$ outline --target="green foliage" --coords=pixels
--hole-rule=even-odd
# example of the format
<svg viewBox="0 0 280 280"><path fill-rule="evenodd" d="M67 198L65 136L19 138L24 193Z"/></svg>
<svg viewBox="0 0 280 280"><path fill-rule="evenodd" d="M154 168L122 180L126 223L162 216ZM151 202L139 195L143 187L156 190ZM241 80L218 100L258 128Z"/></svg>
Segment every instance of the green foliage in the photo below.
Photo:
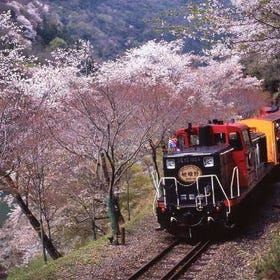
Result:
<svg viewBox="0 0 280 280"><path fill-rule="evenodd" d="M258 260L256 269L258 277L258 279L279 279L280 275L280 237L278 233L273 240L273 242L269 251L267 254Z"/></svg>
<svg viewBox="0 0 280 280"><path fill-rule="evenodd" d="M130 213L133 218L134 217L147 209L151 210L151 207L153 202L154 194L151 180L149 176L143 168L143 167L138 165L134 165L127 173L125 182L121 185L123 186L122 190L121 201L121 208L126 221L128 217L128 200L129 202Z"/></svg>
<svg viewBox="0 0 280 280"><path fill-rule="evenodd" d="M2 202L2 198L5 196L5 192L0 192L0 229L1 227L5 221L9 212L9 207L3 200Z"/></svg>
<svg viewBox="0 0 280 280"><path fill-rule="evenodd" d="M9 211L9 208L7 204L3 202L0 201L0 227L1 227L6 219L7 215Z"/></svg>
<svg viewBox="0 0 280 280"><path fill-rule="evenodd" d="M72 266L93 265L100 264L101 260L100 256L102 251L103 246L107 244L107 239L104 237L94 242L90 242L85 246L79 249L74 251L70 254L64 256L54 261L49 258L47 264L44 263L42 257L38 257L31 262L28 267L15 268L10 271L9 272L8 280L34 280L43 279L47 280L54 279L65 279L63 273L64 269L71 271Z"/></svg>
<svg viewBox="0 0 280 280"><path fill-rule="evenodd" d="M51 41L58 37L66 41L67 42L72 42L72 41L68 32L65 25L61 22L60 17L56 14L52 14L48 17L43 17L43 21L40 25L36 30L38 35L37 39L43 46L47 46Z"/></svg>
<svg viewBox="0 0 280 280"><path fill-rule="evenodd" d="M263 61L257 56L256 55L248 57L242 61L246 67L246 73L252 76L256 76L258 79L262 79L264 82L263 84L265 89L272 93L276 93L279 89L280 81L280 60L268 61Z"/></svg>
<svg viewBox="0 0 280 280"><path fill-rule="evenodd" d="M146 20L157 16L160 12L183 5L184 1L180 0L169 1L165 0L161 1L154 0L148 1L133 1L123 0L119 1L85 0L66 1L58 0L49 0L50 8L50 16L44 20L38 30L39 37L45 46L56 37L60 37L68 43L81 39L89 40L93 45L98 56L106 58L115 56L129 48L135 47L138 42L145 42L151 39L161 39L163 35L156 32L150 24Z"/></svg>
<svg viewBox="0 0 280 280"><path fill-rule="evenodd" d="M49 43L50 48L53 50L59 48L65 48L67 47L67 43L62 38L56 37Z"/></svg>

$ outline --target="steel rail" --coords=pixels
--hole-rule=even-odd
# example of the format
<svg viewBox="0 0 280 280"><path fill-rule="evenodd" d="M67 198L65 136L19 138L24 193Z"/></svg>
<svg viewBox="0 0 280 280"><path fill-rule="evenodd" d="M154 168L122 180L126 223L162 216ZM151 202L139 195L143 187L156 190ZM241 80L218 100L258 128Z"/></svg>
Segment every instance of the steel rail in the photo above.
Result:
<svg viewBox="0 0 280 280"><path fill-rule="evenodd" d="M160 260L168 253L173 249L171 248L173 248L181 242L178 240L177 240L171 244L157 255L150 261L144 265L127 279L128 280L132 280L136 279L142 275L150 268L156 263Z"/></svg>
<svg viewBox="0 0 280 280"><path fill-rule="evenodd" d="M179 278L179 276L183 274L195 261L205 250L209 246L211 242L209 241L201 241L186 255L171 269L160 279L163 280L174 280Z"/></svg>

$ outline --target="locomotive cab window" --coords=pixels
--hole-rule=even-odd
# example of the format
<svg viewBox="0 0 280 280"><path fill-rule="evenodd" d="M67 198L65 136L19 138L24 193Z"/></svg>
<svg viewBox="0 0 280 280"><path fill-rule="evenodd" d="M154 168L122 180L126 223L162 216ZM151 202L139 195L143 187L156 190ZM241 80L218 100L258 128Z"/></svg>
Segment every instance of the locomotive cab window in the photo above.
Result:
<svg viewBox="0 0 280 280"><path fill-rule="evenodd" d="M199 145L199 136L195 134L191 134L190 137L190 145L193 146Z"/></svg>
<svg viewBox="0 0 280 280"><path fill-rule="evenodd" d="M221 143L226 143L226 134L224 133L216 133L214 134L215 142L216 144Z"/></svg>
<svg viewBox="0 0 280 280"><path fill-rule="evenodd" d="M247 130L243 130L242 133L245 145L248 147L251 145L249 133L250 132L246 129Z"/></svg>
<svg viewBox="0 0 280 280"><path fill-rule="evenodd" d="M229 135L229 144L236 150L242 150L242 143L240 135L238 132L230 132Z"/></svg>
<svg viewBox="0 0 280 280"><path fill-rule="evenodd" d="M178 142L177 146L179 150L183 150L185 147L185 143L184 136L182 135L180 135L176 138L178 138Z"/></svg>

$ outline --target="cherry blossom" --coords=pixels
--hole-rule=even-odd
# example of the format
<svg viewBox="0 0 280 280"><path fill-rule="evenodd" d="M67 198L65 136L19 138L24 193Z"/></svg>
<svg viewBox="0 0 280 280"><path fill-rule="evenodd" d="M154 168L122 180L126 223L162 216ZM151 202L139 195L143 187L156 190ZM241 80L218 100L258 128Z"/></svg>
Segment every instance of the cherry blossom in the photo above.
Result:
<svg viewBox="0 0 280 280"><path fill-rule="evenodd" d="M197 22L194 26L198 29L191 31L188 27L185 33L186 36L197 36L194 34L200 34L200 39L206 39L211 42L223 43L228 48L230 46L231 50L243 53L256 53L267 59L276 59L280 50L279 38L280 40L280 25L279 27L280 18L279 1L275 0L262 1L258 0L241 1L237 0L232 0L231 3L226 5L223 1L213 0L209 0L206 4L202 3L198 4L193 2L187 5L191 11L190 24Z"/></svg>
<svg viewBox="0 0 280 280"><path fill-rule="evenodd" d="M251 77L244 75L243 66L241 65L239 56L227 56L221 60L212 59L214 51L210 55L201 56L185 53L183 53L183 45L181 39L170 43L162 41L160 42L151 41L141 47L127 51L123 56L114 61L107 62L101 65L97 79L102 84L108 84L116 82L132 85L140 85L147 88L151 88L156 86L168 88L170 101L171 99L184 100L182 104L187 108L195 103L201 103L207 107L218 105L224 107L234 108L235 101L242 97L246 89L260 89L261 85L261 81ZM256 103L254 107L260 106L260 103ZM232 109L227 112L232 115ZM227 101L231 95L231 102ZM264 102L261 98L259 102Z"/></svg>

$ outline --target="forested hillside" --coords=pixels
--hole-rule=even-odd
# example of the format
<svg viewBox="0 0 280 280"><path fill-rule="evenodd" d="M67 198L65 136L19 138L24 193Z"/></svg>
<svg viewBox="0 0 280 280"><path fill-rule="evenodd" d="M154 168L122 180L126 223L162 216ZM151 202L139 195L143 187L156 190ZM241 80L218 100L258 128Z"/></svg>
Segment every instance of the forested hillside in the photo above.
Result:
<svg viewBox="0 0 280 280"><path fill-rule="evenodd" d="M15 13L21 24L25 25L26 35L34 41L34 45L38 50L65 44L70 44L79 39L89 40L93 45L98 57L106 58L113 57L122 52L126 49L134 47L151 39L166 39L169 35L164 35L155 31L150 21L171 9L176 9L186 2L183 0L176 0L172 1L162 0L140 1L118 0L107 0L103 1L81 0L70 1L60 0L41 0L39 1L29 0L23 1L6 1L6 4L0 4L0 9L11 8Z"/></svg>
<svg viewBox="0 0 280 280"><path fill-rule="evenodd" d="M68 35L75 40L79 38L89 40L92 42L100 57L112 57L128 48L134 47L151 39L157 38L161 38L161 34L155 32L152 27L147 21L159 16L159 13L165 12L171 8L176 8L186 2L182 0L176 0L172 1L164 0L139 1L119 0L113 0L97 1L85 0L69 1L58 0L49 2L51 9L51 18L48 19L47 25L53 24L58 20L66 30ZM69 38L64 38L68 41Z"/></svg>

